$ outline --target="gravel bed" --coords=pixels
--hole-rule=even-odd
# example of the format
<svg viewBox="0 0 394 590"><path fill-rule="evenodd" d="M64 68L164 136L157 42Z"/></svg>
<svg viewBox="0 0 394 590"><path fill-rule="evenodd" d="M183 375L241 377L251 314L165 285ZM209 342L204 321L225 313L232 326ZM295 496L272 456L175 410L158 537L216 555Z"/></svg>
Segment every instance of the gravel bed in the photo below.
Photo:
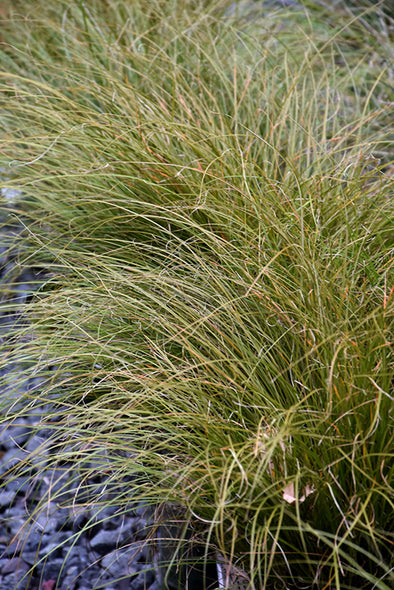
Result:
<svg viewBox="0 0 394 590"><path fill-rule="evenodd" d="M48 441L53 433L50 427L40 428L41 415L52 408L33 408L16 421L7 420L5 413L1 408L1 400L10 397L9 371L2 369L0 377L0 590L159 590L147 545L148 525L145 507L140 505L120 509L111 502L111 489L102 494L99 505L91 505L88 501L83 509L73 507L72 501L82 481L71 464L55 465L50 461L51 451ZM19 229L10 223L1 229L0 258L0 284L8 281L7 275L17 269L15 261L6 256L7 244ZM25 302L34 289L33 281L37 279L32 270L23 270L13 274L18 285L12 301ZM13 386L12 396L18 404L18 396L38 390L42 384L39 377L34 377L17 387ZM0 338L6 338L8 327L19 319L17 314L0 313ZM30 470L20 473L12 470L28 457ZM101 463L109 459L104 457L94 457L98 471ZM15 190L6 194L2 194L10 200L18 197ZM101 483L99 474L94 483L95 487ZM47 461L49 468L43 469ZM124 486L130 485L126 480Z"/></svg>
<svg viewBox="0 0 394 590"><path fill-rule="evenodd" d="M84 508L73 509L72 500L81 482L78 478L71 478L65 466L56 468L52 465L46 470L42 470L42 453L48 452L44 445L50 433L36 434L27 439L28 426L35 426L34 415L15 424L2 424L0 440L0 565L0 590L20 589L39 590L89 590L101 588L108 590L157 590L149 560L146 540L147 522L144 515L144 506L132 506L128 509L111 506L111 492L104 494L101 499L103 504L91 505L87 502ZM22 476L10 477L7 471L25 457L29 453L30 471ZM60 489L62 494L53 501L50 497ZM78 505L85 499L78 497Z"/></svg>

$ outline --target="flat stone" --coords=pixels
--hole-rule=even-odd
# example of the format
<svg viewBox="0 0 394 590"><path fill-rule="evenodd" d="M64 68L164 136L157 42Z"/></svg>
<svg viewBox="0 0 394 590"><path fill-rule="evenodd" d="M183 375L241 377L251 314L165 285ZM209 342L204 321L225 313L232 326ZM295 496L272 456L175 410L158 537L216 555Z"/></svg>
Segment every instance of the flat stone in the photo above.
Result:
<svg viewBox="0 0 394 590"><path fill-rule="evenodd" d="M0 491L0 508L9 507L12 503L16 495L16 491Z"/></svg>
<svg viewBox="0 0 394 590"><path fill-rule="evenodd" d="M130 556L128 548L124 548L126 549L115 550L109 553L101 560L101 564L108 572L114 576L118 576L122 574L126 574L131 575L137 573L138 569L132 562L133 561Z"/></svg>
<svg viewBox="0 0 394 590"><path fill-rule="evenodd" d="M79 584L79 568L77 567L71 567L66 570L66 575L63 581L63 586L68 590L76 590Z"/></svg>
<svg viewBox="0 0 394 590"><path fill-rule="evenodd" d="M46 538L45 543L42 544L42 552L45 548L44 546L54 545L52 547L59 546L63 548L67 545L67 541L72 537L72 531L63 531L61 532L57 532L51 535L47 535Z"/></svg>
<svg viewBox="0 0 394 590"><path fill-rule="evenodd" d="M59 543L53 542L52 542L40 548L40 549L39 553L40 557L48 556L52 559L56 558L60 558L62 555L62 546L59 546Z"/></svg>
<svg viewBox="0 0 394 590"><path fill-rule="evenodd" d="M92 549L102 555L107 553L111 551L115 548L118 543L118 539L116 531L101 530L91 539L90 544Z"/></svg>
<svg viewBox="0 0 394 590"><path fill-rule="evenodd" d="M6 562L3 566L1 570L1 574L4 575L17 572L25 574L29 569L28 564L21 559L17 557L13 557Z"/></svg>
<svg viewBox="0 0 394 590"><path fill-rule="evenodd" d="M22 557L25 562L31 566L35 565L37 561L38 557L37 551L23 551L22 556Z"/></svg>
<svg viewBox="0 0 394 590"><path fill-rule="evenodd" d="M58 530L68 522L68 509L60 508L53 502L48 502L39 512L35 512L34 519L34 524L35 528L49 534L51 534Z"/></svg>

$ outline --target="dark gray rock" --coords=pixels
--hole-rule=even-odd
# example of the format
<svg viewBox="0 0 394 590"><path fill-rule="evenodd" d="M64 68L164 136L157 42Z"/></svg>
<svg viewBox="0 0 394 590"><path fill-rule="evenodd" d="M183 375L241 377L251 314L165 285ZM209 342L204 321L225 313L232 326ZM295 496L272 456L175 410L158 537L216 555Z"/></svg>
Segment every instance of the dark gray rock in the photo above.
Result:
<svg viewBox="0 0 394 590"><path fill-rule="evenodd" d="M67 564L69 568L73 566L78 567L81 572L92 562L88 550L86 546L86 538L82 536L75 539L75 538L70 539L70 543L63 549L68 552L67 559Z"/></svg>
<svg viewBox="0 0 394 590"><path fill-rule="evenodd" d="M33 478L34 473L27 473L22 476L10 476L10 478L7 482L7 491L11 491L18 495L23 497L25 501L33 497L37 488L40 484L40 482ZM24 511L26 510L26 506L24 506Z"/></svg>
<svg viewBox="0 0 394 590"><path fill-rule="evenodd" d="M29 572L30 568L29 565L20 558L15 557L8 560L2 567L1 571L3 588L9 590L26 590L29 586L29 579L30 577Z"/></svg>
<svg viewBox="0 0 394 590"><path fill-rule="evenodd" d="M24 562L21 558L13 557L6 561L6 563L2 566L1 573L3 575L7 575L7 574L19 572L19 574L24 575L29 569L28 564Z"/></svg>
<svg viewBox="0 0 394 590"><path fill-rule="evenodd" d="M117 535L112 531L102 530L94 536L90 542L90 545L93 550L102 555L104 555L110 552L117 546L119 541Z"/></svg>
<svg viewBox="0 0 394 590"><path fill-rule="evenodd" d="M25 552L30 553L28 552L33 552L37 551L40 546L45 539L41 533L26 529L26 536L21 547L22 555Z"/></svg>
<svg viewBox="0 0 394 590"><path fill-rule="evenodd" d="M39 508L32 508L31 521L32 519L32 530L38 531L43 535L52 535L61 528L61 524L67 523L68 519L68 509L60 508L53 502L49 501L46 505ZM62 536L59 532L58 537Z"/></svg>
<svg viewBox="0 0 394 590"><path fill-rule="evenodd" d="M138 567L134 564L128 548L122 548L124 549L115 550L109 553L101 560L101 564L104 569L109 573L114 576L122 574L129 575L136 574L138 571Z"/></svg>
<svg viewBox="0 0 394 590"><path fill-rule="evenodd" d="M42 557L49 556L51 560L57 558L61 558L63 553L63 551L62 547L58 542L54 541L54 542L49 543L42 546L39 552L40 559Z"/></svg>
<svg viewBox="0 0 394 590"><path fill-rule="evenodd" d="M152 590L153 586L152 585L154 581L154 576L153 572L148 570L149 571L144 571L139 573L132 581L132 590L144 590L148 588Z"/></svg>
<svg viewBox="0 0 394 590"><path fill-rule="evenodd" d="M79 568L75 566L71 566L73 567L68 567L67 571L66 569L66 574L63 580L63 586L69 590L76 590L78 586Z"/></svg>
<svg viewBox="0 0 394 590"><path fill-rule="evenodd" d="M62 571L63 577L65 573L63 567L64 562L62 558L54 558L50 557L45 563L43 569L45 573L43 574L46 579L54 579L56 580L59 576Z"/></svg>
<svg viewBox="0 0 394 590"><path fill-rule="evenodd" d="M0 491L0 509L3 508L11 506L14 500L16 495L16 491L14 490L8 490L6 491Z"/></svg>

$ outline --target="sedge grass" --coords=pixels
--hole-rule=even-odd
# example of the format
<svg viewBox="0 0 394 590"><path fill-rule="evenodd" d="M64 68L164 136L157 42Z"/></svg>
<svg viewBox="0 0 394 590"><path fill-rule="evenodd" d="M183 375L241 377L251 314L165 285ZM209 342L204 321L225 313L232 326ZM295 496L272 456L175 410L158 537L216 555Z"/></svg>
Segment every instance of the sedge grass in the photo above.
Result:
<svg viewBox="0 0 394 590"><path fill-rule="evenodd" d="M52 459L43 458L43 470L61 463L73 478L77 467L85 482L71 499L54 490L58 502L96 506L103 502L102 481L120 508L139 501L179 505L207 543L249 576L249 588L389 588L393 579L392 554L392 362L390 343L393 325L392 254L392 140L389 117L393 99L392 46L393 22L378 4L366 4L362 9L309 2L285 9L247 13L248 2L226 8L223 2L72 1L12 3L3 22L0 64L3 187L22 190L23 199L6 207L26 228L13 244L20 266L44 269L37 293L24 307L5 301L3 309L23 311L25 320L10 328L3 364L15 363L16 384L39 373L46 382L20 405L12 396L2 400L6 419L48 401L53 404L41 420L52 425Z"/></svg>

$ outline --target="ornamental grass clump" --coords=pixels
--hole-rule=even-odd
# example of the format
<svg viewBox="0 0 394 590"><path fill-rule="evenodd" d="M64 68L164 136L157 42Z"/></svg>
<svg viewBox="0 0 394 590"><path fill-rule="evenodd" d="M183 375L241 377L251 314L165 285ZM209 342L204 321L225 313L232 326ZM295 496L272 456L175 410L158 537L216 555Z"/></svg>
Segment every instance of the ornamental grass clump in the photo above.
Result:
<svg viewBox="0 0 394 590"><path fill-rule="evenodd" d="M206 556L214 553L245 572L249 588L389 589L393 583L392 388L393 365L390 344L393 326L392 239L393 144L390 135L393 94L393 22L380 3L367 3L361 8L303 1L281 8L266 4L184 1L106 0L10 2L2 23L0 57L2 186L23 191L19 201L2 205L25 227L12 246L20 266L37 270L37 290L23 306L5 300L4 309L23 313L3 343L3 367L15 363L12 383L20 384L32 375L42 375L42 386L19 403L12 395L2 399L3 418L22 416L30 408L50 402L40 424L52 424L51 454L41 466L65 464L71 477L84 475L73 500L57 497L57 502L101 503L103 476L119 507L135 502L178 505L206 545ZM6 289L14 289L11 274Z"/></svg>

